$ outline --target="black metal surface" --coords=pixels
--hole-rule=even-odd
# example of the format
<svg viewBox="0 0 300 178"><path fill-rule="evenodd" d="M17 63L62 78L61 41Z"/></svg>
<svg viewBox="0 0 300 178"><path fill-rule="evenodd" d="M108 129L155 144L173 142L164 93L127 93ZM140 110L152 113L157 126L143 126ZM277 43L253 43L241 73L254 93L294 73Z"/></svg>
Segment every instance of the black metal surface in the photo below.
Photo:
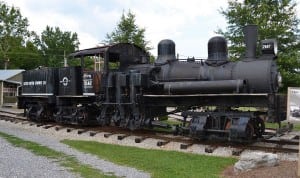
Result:
<svg viewBox="0 0 300 178"><path fill-rule="evenodd" d="M182 82L182 86L186 82L192 82L196 81L202 83L198 81L205 81L224 82L232 80L241 80L245 81L245 90L239 90L240 93L269 93L276 92L279 86L278 81L278 76L280 75L278 72L276 63L273 59L273 56L267 57L265 56L260 59L256 60L249 60L234 62L217 63L216 67L210 63L198 62L184 62L176 61L170 62L161 66L159 72L154 74L158 81L162 82ZM200 90L199 89L199 93L216 93L216 88L214 85L212 88L206 87ZM223 85L219 85L219 90L222 93L232 93L232 90L229 91L227 90L222 91ZM192 90L187 89L185 93L194 92L192 88ZM200 88L201 86L197 87Z"/></svg>
<svg viewBox="0 0 300 178"><path fill-rule="evenodd" d="M228 56L227 43L227 42L225 38L220 36L218 36L211 38L208 42L208 59L206 60L221 61L226 61Z"/></svg>
<svg viewBox="0 0 300 178"><path fill-rule="evenodd" d="M232 106L249 107L267 107L271 102L269 98L273 95L263 94L251 94L253 95L245 94L196 94L194 95L144 95L143 101L146 105L146 107L170 106L171 107L185 106L189 107L194 106L223 106L221 107L229 106L234 107Z"/></svg>
<svg viewBox="0 0 300 178"><path fill-rule="evenodd" d="M57 94L61 96L66 95L71 96L82 95L83 85L82 72L82 68L80 67L66 67L62 68L59 68L58 72L59 82L59 94Z"/></svg>
<svg viewBox="0 0 300 178"><path fill-rule="evenodd" d="M243 30L245 42L246 47L245 58L250 58L252 59L256 57L256 50L258 35L258 29L256 25L246 25Z"/></svg>
<svg viewBox="0 0 300 178"><path fill-rule="evenodd" d="M231 139L250 137L252 132L257 135L261 134L263 127L246 112L237 114L229 113L231 107L259 107L268 108L268 118L277 119L282 112L276 112L278 108L283 106L276 94L279 84L280 75L276 63L275 41L265 41L262 56L256 57L257 27L252 25L244 29L245 34L246 52L245 57L239 61L231 62L228 58L226 40L222 37L213 37L208 43L208 60L189 58L183 61L176 58L175 43L171 40L162 40L158 45L158 57L154 64L150 64L148 52L135 45L126 43L113 44L100 47L82 50L72 53L70 57L80 58L83 66L85 56L97 56L103 59L103 68L98 72L84 72L83 67L66 67L58 69L57 80L51 78L50 85L58 88L52 106L56 112L54 116L57 122L82 124L97 120L99 125L115 125L133 130L143 127L150 126L155 117L165 116L167 107L176 107L176 111L186 111L192 108L211 106L218 108L209 117L199 114L192 123L190 128L181 128L185 131L190 130L192 136L200 138L208 133L213 133L219 136L230 135ZM45 101L36 95L37 91L56 91L46 85L46 89L37 87L25 87L25 91L33 92L34 96L22 100L22 106L32 110L31 115L43 115ZM232 128L228 124L227 117L233 114L237 119L237 123L232 120ZM252 119L254 131L247 127L248 121ZM31 99L35 103L30 103L27 99ZM249 118L245 126L246 120L242 118Z"/></svg>
<svg viewBox="0 0 300 178"><path fill-rule="evenodd" d="M161 41L160 41L158 45L158 56L155 62L156 65L160 65L165 64L169 61L173 61L176 60L175 51L175 44L172 40L166 39Z"/></svg>
<svg viewBox="0 0 300 178"><path fill-rule="evenodd" d="M194 116L190 123L189 130L190 128L189 132L190 134L193 138L197 138L199 139L203 138L207 135L205 129L206 131L205 127L207 122L207 116L196 116L195 118Z"/></svg>
<svg viewBox="0 0 300 178"><path fill-rule="evenodd" d="M243 86L244 88L246 82L242 80L222 80L218 81L191 81L171 82L165 82L163 83L164 87L164 92L170 95L173 94L180 94L207 93L238 93L242 91L243 91Z"/></svg>
<svg viewBox="0 0 300 178"><path fill-rule="evenodd" d="M100 56L104 58L106 58L107 62L119 61L123 64L121 64L121 68L127 67L129 63L130 64L142 64L149 63L150 60L149 55L146 51L139 47L133 44L127 43L118 43L116 44L103 46L101 47L86 49L77 51L69 55L69 57L80 58L80 57L91 56ZM109 66L104 67L107 69L108 67ZM107 63L104 65L108 65Z"/></svg>
<svg viewBox="0 0 300 178"><path fill-rule="evenodd" d="M277 41L274 39L268 39L266 40L262 40L262 54L269 55L277 55L277 51L278 47Z"/></svg>
<svg viewBox="0 0 300 178"><path fill-rule="evenodd" d="M246 133L246 131L247 125L250 119L249 117L238 117L240 118L236 118L232 119L229 135L230 139L234 139L243 138L248 139Z"/></svg>
<svg viewBox="0 0 300 178"><path fill-rule="evenodd" d="M56 95L58 90L56 83L58 79L57 70L57 68L40 68L42 69L37 69L25 71L23 72L22 91L22 96L47 96Z"/></svg>

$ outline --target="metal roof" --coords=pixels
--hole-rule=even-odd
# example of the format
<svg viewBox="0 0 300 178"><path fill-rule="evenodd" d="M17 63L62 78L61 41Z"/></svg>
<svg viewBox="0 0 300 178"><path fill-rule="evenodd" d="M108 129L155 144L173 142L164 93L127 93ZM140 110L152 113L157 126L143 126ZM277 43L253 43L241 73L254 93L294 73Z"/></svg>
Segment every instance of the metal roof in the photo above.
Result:
<svg viewBox="0 0 300 178"><path fill-rule="evenodd" d="M110 53L124 53L124 52L128 53L128 51L133 51L135 50L140 51L146 54L147 54L147 52L141 48L133 44L129 43L115 43L117 44L112 44L98 47L85 49L77 51L74 51L76 52L70 54L69 57L73 57L75 58L89 56L93 56L102 54L106 51L108 51Z"/></svg>
<svg viewBox="0 0 300 178"><path fill-rule="evenodd" d="M19 69L15 70L0 70L0 81L4 81L24 71L25 70Z"/></svg>

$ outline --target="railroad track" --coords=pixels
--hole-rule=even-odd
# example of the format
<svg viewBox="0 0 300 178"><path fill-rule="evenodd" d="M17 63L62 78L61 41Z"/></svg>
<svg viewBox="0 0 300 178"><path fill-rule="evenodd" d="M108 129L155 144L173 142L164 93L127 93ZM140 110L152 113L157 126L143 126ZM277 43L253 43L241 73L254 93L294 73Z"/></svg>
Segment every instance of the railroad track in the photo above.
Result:
<svg viewBox="0 0 300 178"><path fill-rule="evenodd" d="M135 143L141 143L149 138L157 140L155 145L158 147L163 147L172 142L176 142L179 143L180 150L187 150L192 147L196 145L201 145L204 149L205 153L212 153L220 148L230 148L232 156L239 156L243 151L248 150L257 150L275 153L299 153L299 132L289 132L280 136L273 135L266 135L265 138L260 139L253 143L239 143L208 141L200 141L192 139L187 137L181 136L175 136L169 132L162 131L144 130L128 131L130 130L114 127L86 127L70 125L59 125L56 123L47 122L43 123L38 123L28 120L19 113L15 113L10 111L0 111L0 120L4 120L8 122L17 123L28 124L34 127L40 127L46 129L53 128L57 131L63 130L63 128L67 132L74 132L80 135L85 133L91 137L95 137L101 133L105 133L102 135L106 138L116 137L117 140L121 141L129 137L135 137Z"/></svg>

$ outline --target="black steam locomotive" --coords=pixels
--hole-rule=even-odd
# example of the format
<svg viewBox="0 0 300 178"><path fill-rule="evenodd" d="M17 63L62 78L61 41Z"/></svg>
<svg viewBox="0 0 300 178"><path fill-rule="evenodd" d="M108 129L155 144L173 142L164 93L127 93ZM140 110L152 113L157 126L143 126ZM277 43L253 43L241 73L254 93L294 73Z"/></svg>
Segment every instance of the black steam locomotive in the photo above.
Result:
<svg viewBox="0 0 300 178"><path fill-rule="evenodd" d="M177 59L175 55L175 43L170 40L162 40L158 45L158 56L154 64L151 64L148 53L133 44L121 43L77 51L69 55L72 57L81 59L81 67L44 68L23 72L23 85L22 94L19 98L19 108L24 108L29 119L41 121L54 119L56 122L87 125L95 124L100 125L113 125L131 129L131 130L154 125L155 118L177 112L182 112L184 123L175 129L182 133L187 133L192 137L199 139L211 137L226 138L230 140L252 139L254 137L260 137L264 131L264 122L261 116L262 112L254 111L246 111L233 109L239 107L256 107L267 108L264 114L270 119L280 120L280 97L276 94L280 81L280 75L277 69L276 60L276 52L277 44L275 40L270 39L261 41L262 53L261 57L256 57L257 33L257 27L252 24L244 28L246 47L246 54L242 60L235 62L229 62L227 55L227 41L222 37L212 37L208 43L208 60L190 58L185 60ZM86 71L84 67L84 60L87 55L95 59L95 71ZM167 107L176 108L172 111L167 112ZM192 118L187 126L186 122L188 117Z"/></svg>

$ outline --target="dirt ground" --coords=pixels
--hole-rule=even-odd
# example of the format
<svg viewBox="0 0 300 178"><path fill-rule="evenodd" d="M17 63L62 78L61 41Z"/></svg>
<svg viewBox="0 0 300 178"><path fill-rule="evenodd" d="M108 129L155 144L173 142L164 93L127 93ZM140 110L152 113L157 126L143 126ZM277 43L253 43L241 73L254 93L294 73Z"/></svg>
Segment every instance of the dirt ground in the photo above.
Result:
<svg viewBox="0 0 300 178"><path fill-rule="evenodd" d="M238 173L234 173L233 166L228 167L228 168L223 171L221 177L228 178L297 178L297 174L298 162L296 161L280 161L279 165L274 167L265 167L259 168L252 170Z"/></svg>

